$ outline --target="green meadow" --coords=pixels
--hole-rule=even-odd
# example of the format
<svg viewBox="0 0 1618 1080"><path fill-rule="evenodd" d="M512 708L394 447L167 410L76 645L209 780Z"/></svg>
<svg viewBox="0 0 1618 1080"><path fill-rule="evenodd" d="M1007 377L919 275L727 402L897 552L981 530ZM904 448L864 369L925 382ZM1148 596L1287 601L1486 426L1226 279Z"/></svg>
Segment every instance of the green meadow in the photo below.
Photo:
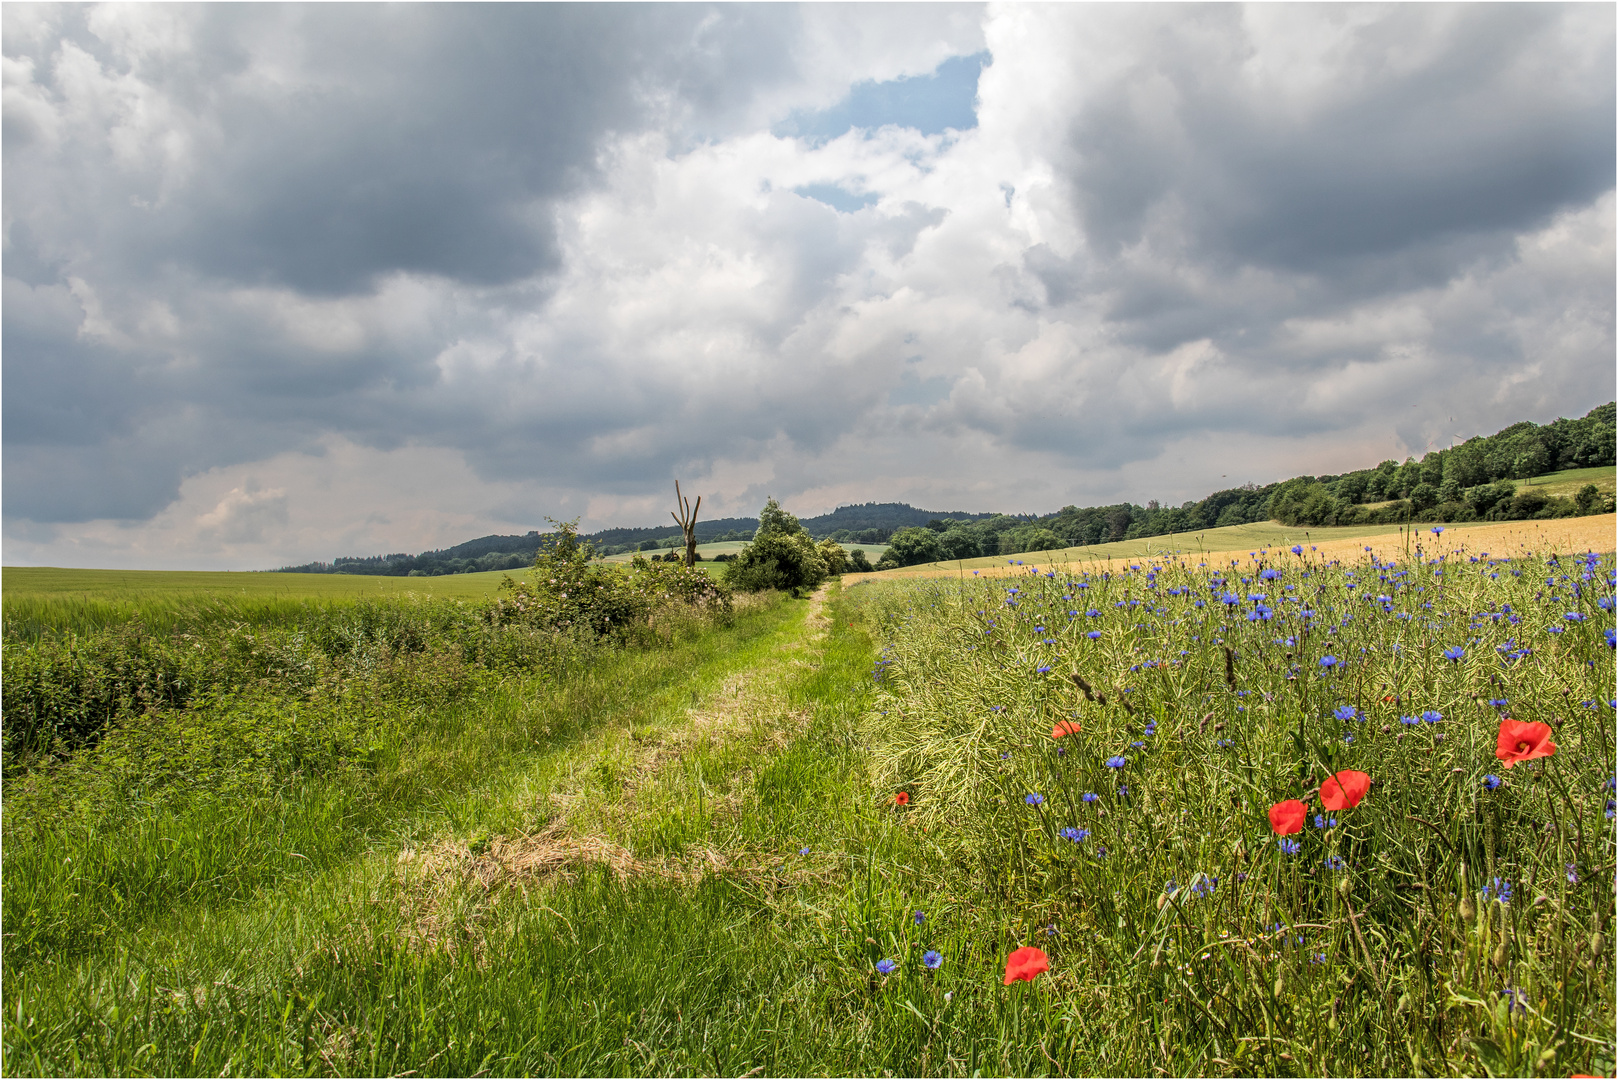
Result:
<svg viewBox="0 0 1618 1080"><path fill-rule="evenodd" d="M1609 1075L1614 1067L1613 557L1565 552L1509 561L1425 554L1357 564L1287 553L1225 566L1144 557L1137 571L954 580L873 579L803 600L769 592L703 606L671 600L608 632L525 619L462 576L424 579L112 574L5 571L2 1066L9 1075L878 1075ZM1534 755L1508 765L1495 753L1502 719L1545 726ZM1331 810L1322 780L1357 769L1371 784L1356 805ZM1031 946L1047 969L1007 985L1007 956ZM1267 810L1295 799L1308 804L1299 829L1278 835Z"/></svg>

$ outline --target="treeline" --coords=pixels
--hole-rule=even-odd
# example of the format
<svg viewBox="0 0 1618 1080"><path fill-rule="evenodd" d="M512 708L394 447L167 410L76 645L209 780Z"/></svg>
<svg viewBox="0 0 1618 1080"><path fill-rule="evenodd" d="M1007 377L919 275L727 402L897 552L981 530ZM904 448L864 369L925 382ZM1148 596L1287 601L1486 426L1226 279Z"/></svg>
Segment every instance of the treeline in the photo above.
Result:
<svg viewBox="0 0 1618 1080"><path fill-rule="evenodd" d="M1611 501L1591 484L1570 500L1518 489L1514 481L1572 468L1610 466L1615 464L1615 403L1608 402L1578 419L1560 419L1543 426L1526 421L1451 448L1340 475L1305 476L1261 486L1250 484L1170 507L1156 502L1067 508L1042 516L925 511L899 502L845 506L799 523L808 537L845 544L890 544L886 566L1084 546L1272 520L1308 526L1549 518L1611 511ZM557 534L533 531L521 536L487 536L451 548L421 553L338 559L281 568L290 572L425 576L525 568ZM609 530L578 537L600 555L684 548L679 530L673 526ZM726 518L697 523L699 542L753 541L759 518Z"/></svg>
<svg viewBox="0 0 1618 1080"><path fill-rule="evenodd" d="M1514 481L1567 469L1615 465L1615 403L1608 403L1575 420L1561 419L1543 426L1521 421L1491 436L1479 436L1453 448L1340 475L1306 476L1262 486L1248 484L1169 508L1155 502L1079 508L1074 506L1032 520L1001 515L976 521L942 518L895 533L877 568L1084 546L1273 520L1307 526L1540 519L1612 512L1613 500L1591 484L1569 499L1518 489Z"/></svg>
<svg viewBox="0 0 1618 1080"><path fill-rule="evenodd" d="M280 572L356 574L386 576L425 576L519 569L530 565L551 533L532 531L522 535L489 535L449 548L413 554L401 553L363 557L345 557L280 568ZM896 530L943 517L964 520L991 518L999 515L928 511L900 503L868 503L837 508L829 514L803 520L802 527L816 540L831 539L839 543L883 544ZM607 529L578 537L600 556L683 549L683 538L677 526ZM698 522L695 532L699 542L752 541L759 526L758 518L723 518Z"/></svg>

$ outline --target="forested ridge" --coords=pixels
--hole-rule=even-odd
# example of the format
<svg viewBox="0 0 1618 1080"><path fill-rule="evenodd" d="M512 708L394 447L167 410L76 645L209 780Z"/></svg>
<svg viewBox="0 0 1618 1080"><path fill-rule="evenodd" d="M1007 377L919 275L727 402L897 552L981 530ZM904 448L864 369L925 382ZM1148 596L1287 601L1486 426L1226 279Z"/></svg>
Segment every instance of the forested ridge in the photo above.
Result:
<svg viewBox="0 0 1618 1080"><path fill-rule="evenodd" d="M1085 507L1068 506L1045 516L921 510L902 503L870 503L840 507L828 514L801 520L810 536L846 543L893 544L889 565L1057 549L1273 520L1290 525L1316 526L1548 518L1611 511L1612 499L1591 486L1570 499L1519 489L1514 482L1568 469L1614 465L1618 433L1612 401L1577 419L1559 419L1545 426L1524 420L1489 436L1478 436L1450 448L1339 475L1302 476L1261 486L1252 484L1215 492L1200 500L1167 507L1156 501ZM413 556L403 553L284 567L284 571L405 576L515 569L527 566L552 534L533 531L521 536L489 536ZM579 537L602 554L673 548L681 539L673 523L665 527L609 529ZM698 541L751 540L757 518L724 518L697 523Z"/></svg>

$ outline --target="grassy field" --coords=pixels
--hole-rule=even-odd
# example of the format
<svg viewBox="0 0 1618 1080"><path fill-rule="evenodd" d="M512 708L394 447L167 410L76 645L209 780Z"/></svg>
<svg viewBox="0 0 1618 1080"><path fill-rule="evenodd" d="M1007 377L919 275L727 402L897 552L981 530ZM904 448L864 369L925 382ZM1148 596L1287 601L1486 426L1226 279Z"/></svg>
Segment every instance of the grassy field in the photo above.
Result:
<svg viewBox="0 0 1618 1080"><path fill-rule="evenodd" d="M7 1074L1110 1075L1559 1075L1613 1072L1613 562L1435 556L1376 563L1285 555L1224 570L1160 561L1090 579L1023 572L1022 580L877 580L812 601L749 598L730 619L693 614L616 645L488 624L473 599L361 599L277 620L138 639L98 630L71 655L8 635L1 1046ZM51 656L128 679L141 657L209 687L179 702L131 697L105 733L53 762L11 758L14 707L103 691L98 679L51 683ZM1552 726L1557 752L1508 769L1492 755L1501 713ZM1360 806L1325 812L1318 781L1340 769L1365 769L1375 781ZM1264 810L1292 796L1324 816L1278 845ZM1050 967L1031 982L1002 983L1008 953L1038 946Z"/></svg>
<svg viewBox="0 0 1618 1080"><path fill-rule="evenodd" d="M1618 471L1609 466L1566 470L1515 482L1519 490L1530 490L1549 496L1573 497L1584 485L1593 483L1602 494L1611 494L1618 489Z"/></svg>
<svg viewBox="0 0 1618 1080"><path fill-rule="evenodd" d="M30 638L53 631L90 632L139 620L150 630L166 632L177 627L239 622L261 624L293 625L313 612L365 602L446 599L478 602L494 595L504 577L522 577L522 572L495 572L420 578L259 572L131 571L37 567L6 567L0 574L5 638Z"/></svg>

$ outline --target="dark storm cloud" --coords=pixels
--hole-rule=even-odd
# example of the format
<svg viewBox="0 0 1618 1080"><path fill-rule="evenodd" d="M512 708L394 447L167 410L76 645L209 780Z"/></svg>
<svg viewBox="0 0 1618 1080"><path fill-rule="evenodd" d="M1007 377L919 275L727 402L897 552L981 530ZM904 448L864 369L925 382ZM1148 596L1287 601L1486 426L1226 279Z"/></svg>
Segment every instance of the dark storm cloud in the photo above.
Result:
<svg viewBox="0 0 1618 1080"><path fill-rule="evenodd" d="M1138 273L1119 275L1112 261L1137 244L1220 275L1251 267L1292 278L1288 306L1300 298L1324 308L1372 295L1441 284L1473 260L1507 251L1517 235L1612 188L1614 177L1613 10L1547 5L1405 6L1357 30L1331 81L1295 97L1255 83L1243 66L1254 50L1239 9L1221 6L1178 9L1131 66L1085 99L1070 129L1067 176L1093 252L1106 262L1094 273L1116 291L1110 315L1147 347L1161 348L1241 326L1243 311L1227 302L1202 307L1183 284ZM1429 53L1402 68L1392 59L1406 44Z"/></svg>
<svg viewBox="0 0 1618 1080"><path fill-rule="evenodd" d="M718 100L717 88L768 75L784 58L759 25L780 18L749 8L717 14L707 7L516 4L383 7L337 5L209 5L197 10L193 50L138 66L140 80L188 114L197 162L185 182L159 200L151 191L118 191L119 174L94 158L105 146L75 146L75 165L102 167L80 174L100 178L96 213L115 212L99 255L118 257L131 273L165 263L236 282L287 286L311 294L341 294L366 289L376 275L400 271L440 275L474 284L498 284L555 269L556 257L550 203L595 176L595 150L604 132L646 124L661 94L690 90L703 108ZM83 9L74 9L64 39L111 64L107 46L83 27ZM29 132L7 131L8 168L27 167ZM39 82L57 92L61 74L46 64Z"/></svg>
<svg viewBox="0 0 1618 1080"><path fill-rule="evenodd" d="M5 512L46 521L148 516L173 499L182 473L263 454L262 431L281 429L283 446L305 446L308 431L343 430L381 447L424 433L410 419L443 425L443 409L396 400L438 380L432 356L470 320L406 341L371 339L357 349L318 349L220 302L221 290L258 286L315 298L366 295L390 274L431 275L477 289L543 277L558 268L554 203L601 180L598 151L605 136L655 126L726 133L758 85L790 77L794 9L744 6L511 4L507 5L210 5L112 14L174 17L168 47L126 37L90 6L11 12L17 21L36 14L48 24L8 27L7 57L30 64L34 88L51 109L23 107L8 93L6 116ZM65 282L79 275L115 323L139 321L142 307L160 302L185 326L185 339L166 349L94 334Z"/></svg>

